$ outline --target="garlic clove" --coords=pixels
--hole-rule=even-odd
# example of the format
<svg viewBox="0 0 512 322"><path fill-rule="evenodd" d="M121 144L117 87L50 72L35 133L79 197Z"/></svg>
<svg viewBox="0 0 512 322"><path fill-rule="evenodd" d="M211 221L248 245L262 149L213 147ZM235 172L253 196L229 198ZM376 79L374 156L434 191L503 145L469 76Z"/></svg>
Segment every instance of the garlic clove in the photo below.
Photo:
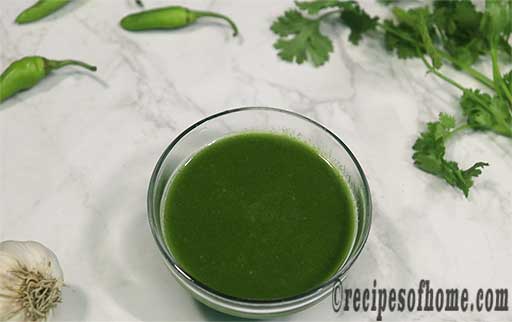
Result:
<svg viewBox="0 0 512 322"><path fill-rule="evenodd" d="M17 290L20 283L20 280L13 275L12 271L18 267L19 263L15 256L9 253L4 251L0 251L0 294L3 296L0 296L0 300L9 297L16 296L15 288ZM0 303L0 309L1 307L1 301ZM1 309L0 312L4 312Z"/></svg>
<svg viewBox="0 0 512 322"><path fill-rule="evenodd" d="M19 315L23 316L22 315L18 309L12 304L12 302L6 299L0 299L0 321L9 321L9 322L13 321L20 320L18 316Z"/></svg>
<svg viewBox="0 0 512 322"><path fill-rule="evenodd" d="M0 321L4 322L27 322L24 315L25 314L21 311L16 312L18 313L14 313L8 316L6 315L5 319L1 313L0 314Z"/></svg>
<svg viewBox="0 0 512 322"><path fill-rule="evenodd" d="M16 258L7 252L0 251L0 321L23 321L24 317L19 302L12 299L17 299L19 295L17 294L16 290L20 289L21 281L12 274L12 270L19 266L18 262Z"/></svg>

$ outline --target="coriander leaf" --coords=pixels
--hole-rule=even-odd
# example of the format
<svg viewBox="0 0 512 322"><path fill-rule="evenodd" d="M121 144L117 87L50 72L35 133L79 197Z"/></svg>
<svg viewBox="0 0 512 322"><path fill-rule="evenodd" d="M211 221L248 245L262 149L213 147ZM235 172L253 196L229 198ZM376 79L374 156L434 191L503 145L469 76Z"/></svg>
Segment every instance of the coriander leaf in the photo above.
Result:
<svg viewBox="0 0 512 322"><path fill-rule="evenodd" d="M449 184L462 190L466 198L469 194L469 190L473 185L473 177L478 177L481 173L481 168L489 164L481 162L476 163L471 167L465 170L460 169L457 163L453 161L448 161L444 158L446 149L445 144L446 140L457 131L456 127L455 119L447 114L441 113L437 122L432 122L427 124L427 131L422 133L413 146L414 153L413 158L415 164L419 169L444 179Z"/></svg>
<svg viewBox="0 0 512 322"><path fill-rule="evenodd" d="M462 45L457 43L456 40L450 39L445 39L443 45L443 46L448 52L451 55L456 59L458 63L462 65L469 66L473 65L478 59L481 55L487 53L489 49L487 43L484 39L480 38L474 38ZM460 66L454 64L455 69L460 69Z"/></svg>
<svg viewBox="0 0 512 322"><path fill-rule="evenodd" d="M330 8L349 9L357 2L351 1L329 0L317 0L315 1L297 1L295 2L297 6L300 10L306 11L307 13L312 15L317 14L322 10Z"/></svg>
<svg viewBox="0 0 512 322"><path fill-rule="evenodd" d="M451 116L444 113L439 114L439 121L435 122L431 122L427 124L427 131L422 133L419 139L414 143L413 149L418 153L434 157L435 159L439 159L443 158L445 151L444 141L448 138L455 125L455 119ZM421 163L418 167L422 168Z"/></svg>
<svg viewBox="0 0 512 322"><path fill-rule="evenodd" d="M412 28L404 24L396 24L390 20L384 20L383 26L385 30L384 41L385 47L388 51L395 52L399 58L406 59L420 56L424 53L423 49L416 46L415 43L421 43L422 41L420 35ZM404 40L406 39L410 39L412 41Z"/></svg>
<svg viewBox="0 0 512 322"><path fill-rule="evenodd" d="M281 16L272 24L271 29L274 33L280 36L287 36L300 33L302 29L308 28L312 24L313 20L303 17L299 11L295 10L288 10Z"/></svg>
<svg viewBox="0 0 512 322"><path fill-rule="evenodd" d="M432 60L432 64L436 69L441 67L442 63L441 57L432 40L429 29L431 28L430 15L428 7L423 7L411 9L406 11L398 7L394 7L392 11L395 17L400 24L406 25L413 29L420 36L422 45Z"/></svg>
<svg viewBox="0 0 512 322"><path fill-rule="evenodd" d="M439 122L443 129L443 138L446 138L447 133L445 132L452 129L455 128L456 124L456 121L454 117L445 113L440 113L439 118Z"/></svg>
<svg viewBox="0 0 512 322"><path fill-rule="evenodd" d="M444 32L445 34L450 35L456 32L457 26L456 22L453 18L455 7L456 1L434 1L433 21L440 31Z"/></svg>
<svg viewBox="0 0 512 322"><path fill-rule="evenodd" d="M432 18L437 27L444 33L452 37L460 37L465 40L469 40L469 36L473 35L475 31L478 31L481 21L482 13L478 11L474 5L470 0L454 1L436 0L438 1L434 1L434 7L432 15Z"/></svg>
<svg viewBox="0 0 512 322"><path fill-rule="evenodd" d="M503 81L505 82L506 86L508 86L511 91L512 89L512 70L509 71L509 72L503 75Z"/></svg>
<svg viewBox="0 0 512 322"><path fill-rule="evenodd" d="M356 45L358 44L361 39L363 34L368 31L376 29L379 17L371 17L362 9L357 5L356 5L351 8L347 8L342 11L340 18L343 24L347 26L352 30L349 36L349 41Z"/></svg>
<svg viewBox="0 0 512 322"><path fill-rule="evenodd" d="M431 154L422 152L423 151L418 151L413 154L413 158L415 166L421 170L428 173L432 174L436 176L444 177L440 175L443 171L443 159Z"/></svg>
<svg viewBox="0 0 512 322"><path fill-rule="evenodd" d="M453 14L451 16L455 23L457 27L457 31L465 33L470 33L472 28L478 29L482 17L482 13L478 12L472 1L468 0L461 1L444 1L442 2L454 4Z"/></svg>
<svg viewBox="0 0 512 322"><path fill-rule="evenodd" d="M464 171L464 175L466 178L469 177L478 177L481 173L480 167L481 168L482 168L489 165L488 163L482 162L477 162L471 167Z"/></svg>
<svg viewBox="0 0 512 322"><path fill-rule="evenodd" d="M481 173L481 168L489 165L488 163L482 162L478 162L469 168L465 170L461 170L456 162L443 160L443 168L442 175L445 180L451 185L456 187L463 191L466 198L469 194L469 189L474 185L473 177L478 177Z"/></svg>
<svg viewBox="0 0 512 322"><path fill-rule="evenodd" d="M485 4L485 13L483 19L481 23L481 31L488 36L491 42L501 35L506 35L508 40L508 37L512 31L512 4L510 0L487 0Z"/></svg>
<svg viewBox="0 0 512 322"><path fill-rule="evenodd" d="M278 54L283 60L300 64L309 59L315 66L319 66L323 64L329 59L329 55L333 50L333 46L331 40L320 32L320 21L304 17L301 13L295 10L285 12L284 16L279 17L277 21L271 27L272 31L282 37L275 42L274 47L278 50Z"/></svg>
<svg viewBox="0 0 512 322"><path fill-rule="evenodd" d="M409 26L410 27L415 29L418 22L417 19L420 16L427 15L428 13L428 8L426 7L412 8L414 9L405 10L399 7L393 7L392 12L398 22Z"/></svg>
<svg viewBox="0 0 512 322"><path fill-rule="evenodd" d="M435 1L432 16L432 21L438 34L443 47L461 64L469 66L475 63L481 54L486 54L489 50L489 46L485 35L480 30L480 26L483 14L479 12L470 0L450 1L443 1ZM460 68L456 64L454 68Z"/></svg>
<svg viewBox="0 0 512 322"><path fill-rule="evenodd" d="M468 125L475 130L488 131L492 131L503 136L512 137L512 115L511 115L508 103L505 99L497 95L492 97L486 93L482 93L478 90L465 90L460 100L460 105L468 121Z"/></svg>

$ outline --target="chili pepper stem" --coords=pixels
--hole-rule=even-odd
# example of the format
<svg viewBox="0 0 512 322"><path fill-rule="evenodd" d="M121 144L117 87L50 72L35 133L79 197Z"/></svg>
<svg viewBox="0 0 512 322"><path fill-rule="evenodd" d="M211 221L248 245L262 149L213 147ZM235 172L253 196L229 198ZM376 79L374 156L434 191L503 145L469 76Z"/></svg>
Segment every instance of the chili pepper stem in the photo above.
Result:
<svg viewBox="0 0 512 322"><path fill-rule="evenodd" d="M232 20L228 17L224 15L212 12L206 11L195 11L194 9L193 13L199 18L200 17L213 17L222 19L229 23L229 24L233 30L233 36L237 36L239 31L236 25L233 20Z"/></svg>
<svg viewBox="0 0 512 322"><path fill-rule="evenodd" d="M80 61L74 60L46 60L46 65L49 71L61 68L65 66L72 65L78 66L82 67L91 71L96 71L97 67L88 64Z"/></svg>

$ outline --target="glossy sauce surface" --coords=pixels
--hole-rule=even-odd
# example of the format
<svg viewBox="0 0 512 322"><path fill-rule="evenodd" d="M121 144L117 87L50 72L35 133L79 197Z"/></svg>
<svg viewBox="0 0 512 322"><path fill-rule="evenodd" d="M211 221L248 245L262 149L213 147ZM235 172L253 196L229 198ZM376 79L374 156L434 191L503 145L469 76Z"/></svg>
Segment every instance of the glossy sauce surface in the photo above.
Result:
<svg viewBox="0 0 512 322"><path fill-rule="evenodd" d="M355 205L348 185L340 174L310 146L294 138L285 135L266 133L244 133L220 139L195 154L175 175L167 190L164 208L163 227L166 243L182 268L192 277L208 287L226 295L245 299L270 300L299 295L319 285L330 278L345 260L352 247L355 231Z"/></svg>

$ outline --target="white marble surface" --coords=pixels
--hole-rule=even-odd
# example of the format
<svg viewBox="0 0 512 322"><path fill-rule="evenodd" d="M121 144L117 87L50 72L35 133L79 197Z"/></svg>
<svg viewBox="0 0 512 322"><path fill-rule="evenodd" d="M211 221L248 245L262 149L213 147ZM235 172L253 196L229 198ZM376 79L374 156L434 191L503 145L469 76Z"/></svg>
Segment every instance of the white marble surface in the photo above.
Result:
<svg viewBox="0 0 512 322"><path fill-rule="evenodd" d="M465 135L449 146L448 155L466 166L483 159L491 164L478 179L469 199L439 180L412 167L410 148L418 133L441 111L458 113L457 91L428 75L419 61L403 62L387 54L378 39L366 39L357 48L346 42L347 30L340 32L331 61L324 68L287 64L278 59L272 45L275 38L268 28L275 17L291 5L291 1L258 0L172 1L194 7L220 11L235 18L243 35L235 40L225 25L209 22L176 32L127 33L116 24L124 14L137 10L132 0L79 0L42 22L19 27L12 22L19 11L32 4L33 0L2 0L0 7L0 68L22 56L36 54L54 58L78 58L99 66L96 75L71 68L57 72L35 88L0 105L0 239L38 240L54 250L60 259L67 283L63 303L54 318L59 321L162 321L231 320L196 303L168 274L152 239L146 219L146 191L150 175L161 152L178 133L197 120L229 107L262 105L286 108L303 113L332 129L352 148L368 175L374 202L374 220L368 244L347 280L346 287L370 287L374 278L383 287L415 287L421 278L429 278L436 287L466 287L475 292L480 287L512 287L512 141L492 135L476 134ZM385 314L384 321L512 321L512 313L415 313ZM287 320L375 321L375 313L333 313L330 299ZM369 2L362 4L373 13L384 13L384 8ZM166 5L171 1L146 0L146 6Z"/></svg>

